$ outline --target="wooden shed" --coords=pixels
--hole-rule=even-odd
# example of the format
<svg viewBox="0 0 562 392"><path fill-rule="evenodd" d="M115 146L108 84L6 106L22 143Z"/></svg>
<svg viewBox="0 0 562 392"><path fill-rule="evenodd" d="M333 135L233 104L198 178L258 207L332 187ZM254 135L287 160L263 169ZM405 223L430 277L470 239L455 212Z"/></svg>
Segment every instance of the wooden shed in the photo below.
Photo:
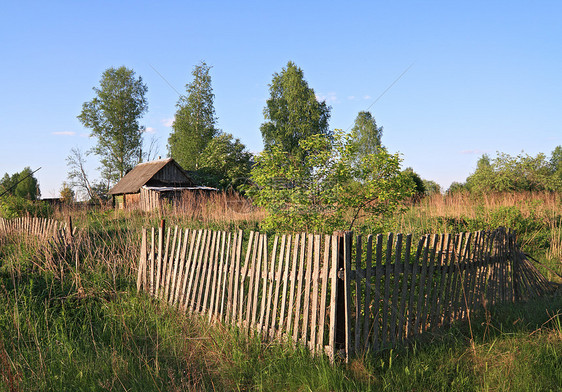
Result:
<svg viewBox="0 0 562 392"><path fill-rule="evenodd" d="M185 191L191 191L199 189L215 189L198 186L187 172L176 162L172 158L168 158L139 164L124 176L108 193L113 196L115 207L120 209L127 208L137 208L148 211L159 207L163 199L172 199L179 196Z"/></svg>

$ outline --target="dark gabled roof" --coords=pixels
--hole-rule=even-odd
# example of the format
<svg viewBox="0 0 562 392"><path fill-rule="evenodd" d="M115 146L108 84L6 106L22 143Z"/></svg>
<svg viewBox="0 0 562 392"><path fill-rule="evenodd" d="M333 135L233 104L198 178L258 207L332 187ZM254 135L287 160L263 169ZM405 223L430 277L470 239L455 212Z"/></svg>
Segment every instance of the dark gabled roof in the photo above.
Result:
<svg viewBox="0 0 562 392"><path fill-rule="evenodd" d="M171 158L168 158L139 164L124 176L108 193L112 195L119 194L134 193L139 192L140 188L144 185L164 167L169 164L173 164L178 168L180 173L185 176L186 182L193 184L192 178L182 169L180 165Z"/></svg>

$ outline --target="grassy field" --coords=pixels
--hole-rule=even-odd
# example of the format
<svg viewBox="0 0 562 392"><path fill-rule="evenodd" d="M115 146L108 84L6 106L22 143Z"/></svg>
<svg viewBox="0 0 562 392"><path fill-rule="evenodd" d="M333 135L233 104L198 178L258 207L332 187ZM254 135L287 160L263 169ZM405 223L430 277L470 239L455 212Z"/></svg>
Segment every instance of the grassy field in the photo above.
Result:
<svg viewBox="0 0 562 392"><path fill-rule="evenodd" d="M562 293L520 304L485 309L472 317L470 325L462 324L426 337L413 345L355 359L351 363L331 365L325 358L312 358L306 350L279 343L265 343L247 336L236 329L202 322L136 293L134 277L140 226L158 223L161 216L108 211L71 211L79 233L74 245L65 252L52 256L37 239L20 236L0 236L0 390L13 391L137 390L158 391L240 390L349 391L365 390L416 391L454 390L463 391L562 391ZM555 272L560 273L560 199L551 195L496 196L473 201L469 197L452 199L435 198L410 207L403 215L381 223L381 231L422 232L454 232L495 227L500 225L513 227L519 231L523 248ZM215 200L216 206L198 206L190 211L167 211L168 224L221 229L257 229L264 212L239 204L234 209ZM54 216L60 219L69 211L63 211ZM375 230L364 226L357 230Z"/></svg>

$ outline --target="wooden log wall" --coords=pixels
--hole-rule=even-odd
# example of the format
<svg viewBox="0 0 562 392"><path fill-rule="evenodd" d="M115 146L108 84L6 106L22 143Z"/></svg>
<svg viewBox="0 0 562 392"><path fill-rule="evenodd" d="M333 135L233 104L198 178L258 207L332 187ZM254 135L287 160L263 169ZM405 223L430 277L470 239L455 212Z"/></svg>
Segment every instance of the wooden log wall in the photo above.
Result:
<svg viewBox="0 0 562 392"><path fill-rule="evenodd" d="M233 324L269 339L282 339L307 346L313 353L326 353L332 360L338 357L346 359L367 351L378 351L413 339L419 335L467 318L484 303L491 305L501 302L518 300L542 293L548 283L537 270L522 258L516 244L514 233L502 229L491 232L464 233L457 235L425 235L415 242L410 235L395 234L354 237L350 232L325 236L306 234L281 235L271 238L253 231L244 241L242 231L232 233L165 227L163 223L158 229L143 230L137 287L191 314L195 313L216 321Z"/></svg>

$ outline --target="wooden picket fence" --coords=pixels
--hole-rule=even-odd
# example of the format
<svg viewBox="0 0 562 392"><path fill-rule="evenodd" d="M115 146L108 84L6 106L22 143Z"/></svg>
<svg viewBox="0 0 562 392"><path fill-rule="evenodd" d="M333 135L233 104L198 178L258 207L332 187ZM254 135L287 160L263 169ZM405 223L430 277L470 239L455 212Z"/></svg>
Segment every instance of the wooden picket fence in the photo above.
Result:
<svg viewBox="0 0 562 392"><path fill-rule="evenodd" d="M254 231L244 240L242 231L233 233L165 227L163 222L159 228L143 229L137 288L186 311L204 316L209 320L233 324L269 339L284 339L305 345L314 353L324 353L333 360L338 357L348 360L352 355L393 347L426 332L469 317L473 310L501 302L521 300L541 294L550 289L549 282L524 257L517 246L515 234L504 229L454 235L424 235L415 245L411 235L394 234L360 237L349 232L323 236L310 234L289 234L270 238Z"/></svg>
<svg viewBox="0 0 562 392"><path fill-rule="evenodd" d="M67 237L70 233L74 234L76 229L72 227L72 222L70 217L68 217L66 222L61 222L53 219L41 218L29 216L28 216L11 219L0 218L0 233L6 234L15 233L30 235L45 239L59 239Z"/></svg>

